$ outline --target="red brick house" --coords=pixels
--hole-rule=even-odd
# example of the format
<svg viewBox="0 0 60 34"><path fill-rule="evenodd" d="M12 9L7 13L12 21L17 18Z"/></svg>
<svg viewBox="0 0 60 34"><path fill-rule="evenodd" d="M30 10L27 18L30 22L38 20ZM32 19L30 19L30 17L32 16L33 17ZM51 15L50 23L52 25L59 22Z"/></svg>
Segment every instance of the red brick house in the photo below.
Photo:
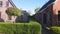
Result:
<svg viewBox="0 0 60 34"><path fill-rule="evenodd" d="M16 17L12 16L11 20L10 18L8 18L8 15L6 13L6 9L9 7L16 7L12 1L13 0L0 0L0 22L1 20L8 21L15 21Z"/></svg>
<svg viewBox="0 0 60 34"><path fill-rule="evenodd" d="M60 24L60 0L49 0L39 11L39 12L34 15L37 21L43 25L46 26L55 26L55 25L59 26Z"/></svg>

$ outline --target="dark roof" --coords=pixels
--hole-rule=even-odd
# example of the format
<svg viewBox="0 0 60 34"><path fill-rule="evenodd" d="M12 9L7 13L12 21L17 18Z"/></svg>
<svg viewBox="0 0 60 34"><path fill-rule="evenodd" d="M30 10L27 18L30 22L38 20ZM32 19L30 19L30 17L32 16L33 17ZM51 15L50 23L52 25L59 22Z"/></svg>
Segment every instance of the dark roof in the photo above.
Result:
<svg viewBox="0 0 60 34"><path fill-rule="evenodd" d="M15 7L16 7L12 0L8 0L14 8Z"/></svg>
<svg viewBox="0 0 60 34"><path fill-rule="evenodd" d="M28 16L29 15L27 11L23 10L21 10L21 12L23 15L27 15Z"/></svg>
<svg viewBox="0 0 60 34"><path fill-rule="evenodd" d="M49 0L46 4L45 3L39 11L42 11L40 10L44 9L50 4L56 1L54 0Z"/></svg>

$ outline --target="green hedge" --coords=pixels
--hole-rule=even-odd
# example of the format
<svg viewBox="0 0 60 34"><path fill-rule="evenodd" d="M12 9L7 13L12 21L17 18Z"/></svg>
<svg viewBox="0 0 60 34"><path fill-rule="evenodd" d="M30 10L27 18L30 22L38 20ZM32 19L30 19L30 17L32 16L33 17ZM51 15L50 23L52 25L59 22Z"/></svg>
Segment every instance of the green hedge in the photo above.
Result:
<svg viewBox="0 0 60 34"><path fill-rule="evenodd" d="M37 23L33 24L29 23L0 23L0 33L3 34L1 33L10 34L40 34L41 32L41 26L40 28L41 25Z"/></svg>
<svg viewBox="0 0 60 34"><path fill-rule="evenodd" d="M54 26L50 28L51 32L51 34L60 34L60 27L58 26Z"/></svg>

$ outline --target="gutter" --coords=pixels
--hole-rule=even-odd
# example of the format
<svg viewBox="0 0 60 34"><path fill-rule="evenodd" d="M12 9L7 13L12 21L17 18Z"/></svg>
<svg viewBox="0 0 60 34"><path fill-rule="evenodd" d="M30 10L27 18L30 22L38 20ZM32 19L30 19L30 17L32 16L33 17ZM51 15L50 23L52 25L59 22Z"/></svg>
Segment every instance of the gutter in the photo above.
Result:
<svg viewBox="0 0 60 34"><path fill-rule="evenodd" d="M16 7L14 3L13 4L12 0L8 0L14 8L15 7Z"/></svg>
<svg viewBox="0 0 60 34"><path fill-rule="evenodd" d="M50 4L45 8L40 11L41 12L42 12L48 7L52 4L54 4L54 2Z"/></svg>

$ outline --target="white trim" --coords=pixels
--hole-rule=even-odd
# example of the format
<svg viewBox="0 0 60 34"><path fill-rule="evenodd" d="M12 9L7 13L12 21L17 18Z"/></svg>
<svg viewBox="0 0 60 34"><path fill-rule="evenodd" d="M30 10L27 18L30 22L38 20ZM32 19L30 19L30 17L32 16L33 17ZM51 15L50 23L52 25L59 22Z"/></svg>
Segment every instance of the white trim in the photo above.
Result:
<svg viewBox="0 0 60 34"><path fill-rule="evenodd" d="M59 0L57 0L53 3L55 3Z"/></svg>
<svg viewBox="0 0 60 34"><path fill-rule="evenodd" d="M8 0L10 4L14 7L16 7L12 0Z"/></svg>
<svg viewBox="0 0 60 34"><path fill-rule="evenodd" d="M54 2L50 4L45 8L40 11L41 12L42 12L48 7L52 4L54 3Z"/></svg>

